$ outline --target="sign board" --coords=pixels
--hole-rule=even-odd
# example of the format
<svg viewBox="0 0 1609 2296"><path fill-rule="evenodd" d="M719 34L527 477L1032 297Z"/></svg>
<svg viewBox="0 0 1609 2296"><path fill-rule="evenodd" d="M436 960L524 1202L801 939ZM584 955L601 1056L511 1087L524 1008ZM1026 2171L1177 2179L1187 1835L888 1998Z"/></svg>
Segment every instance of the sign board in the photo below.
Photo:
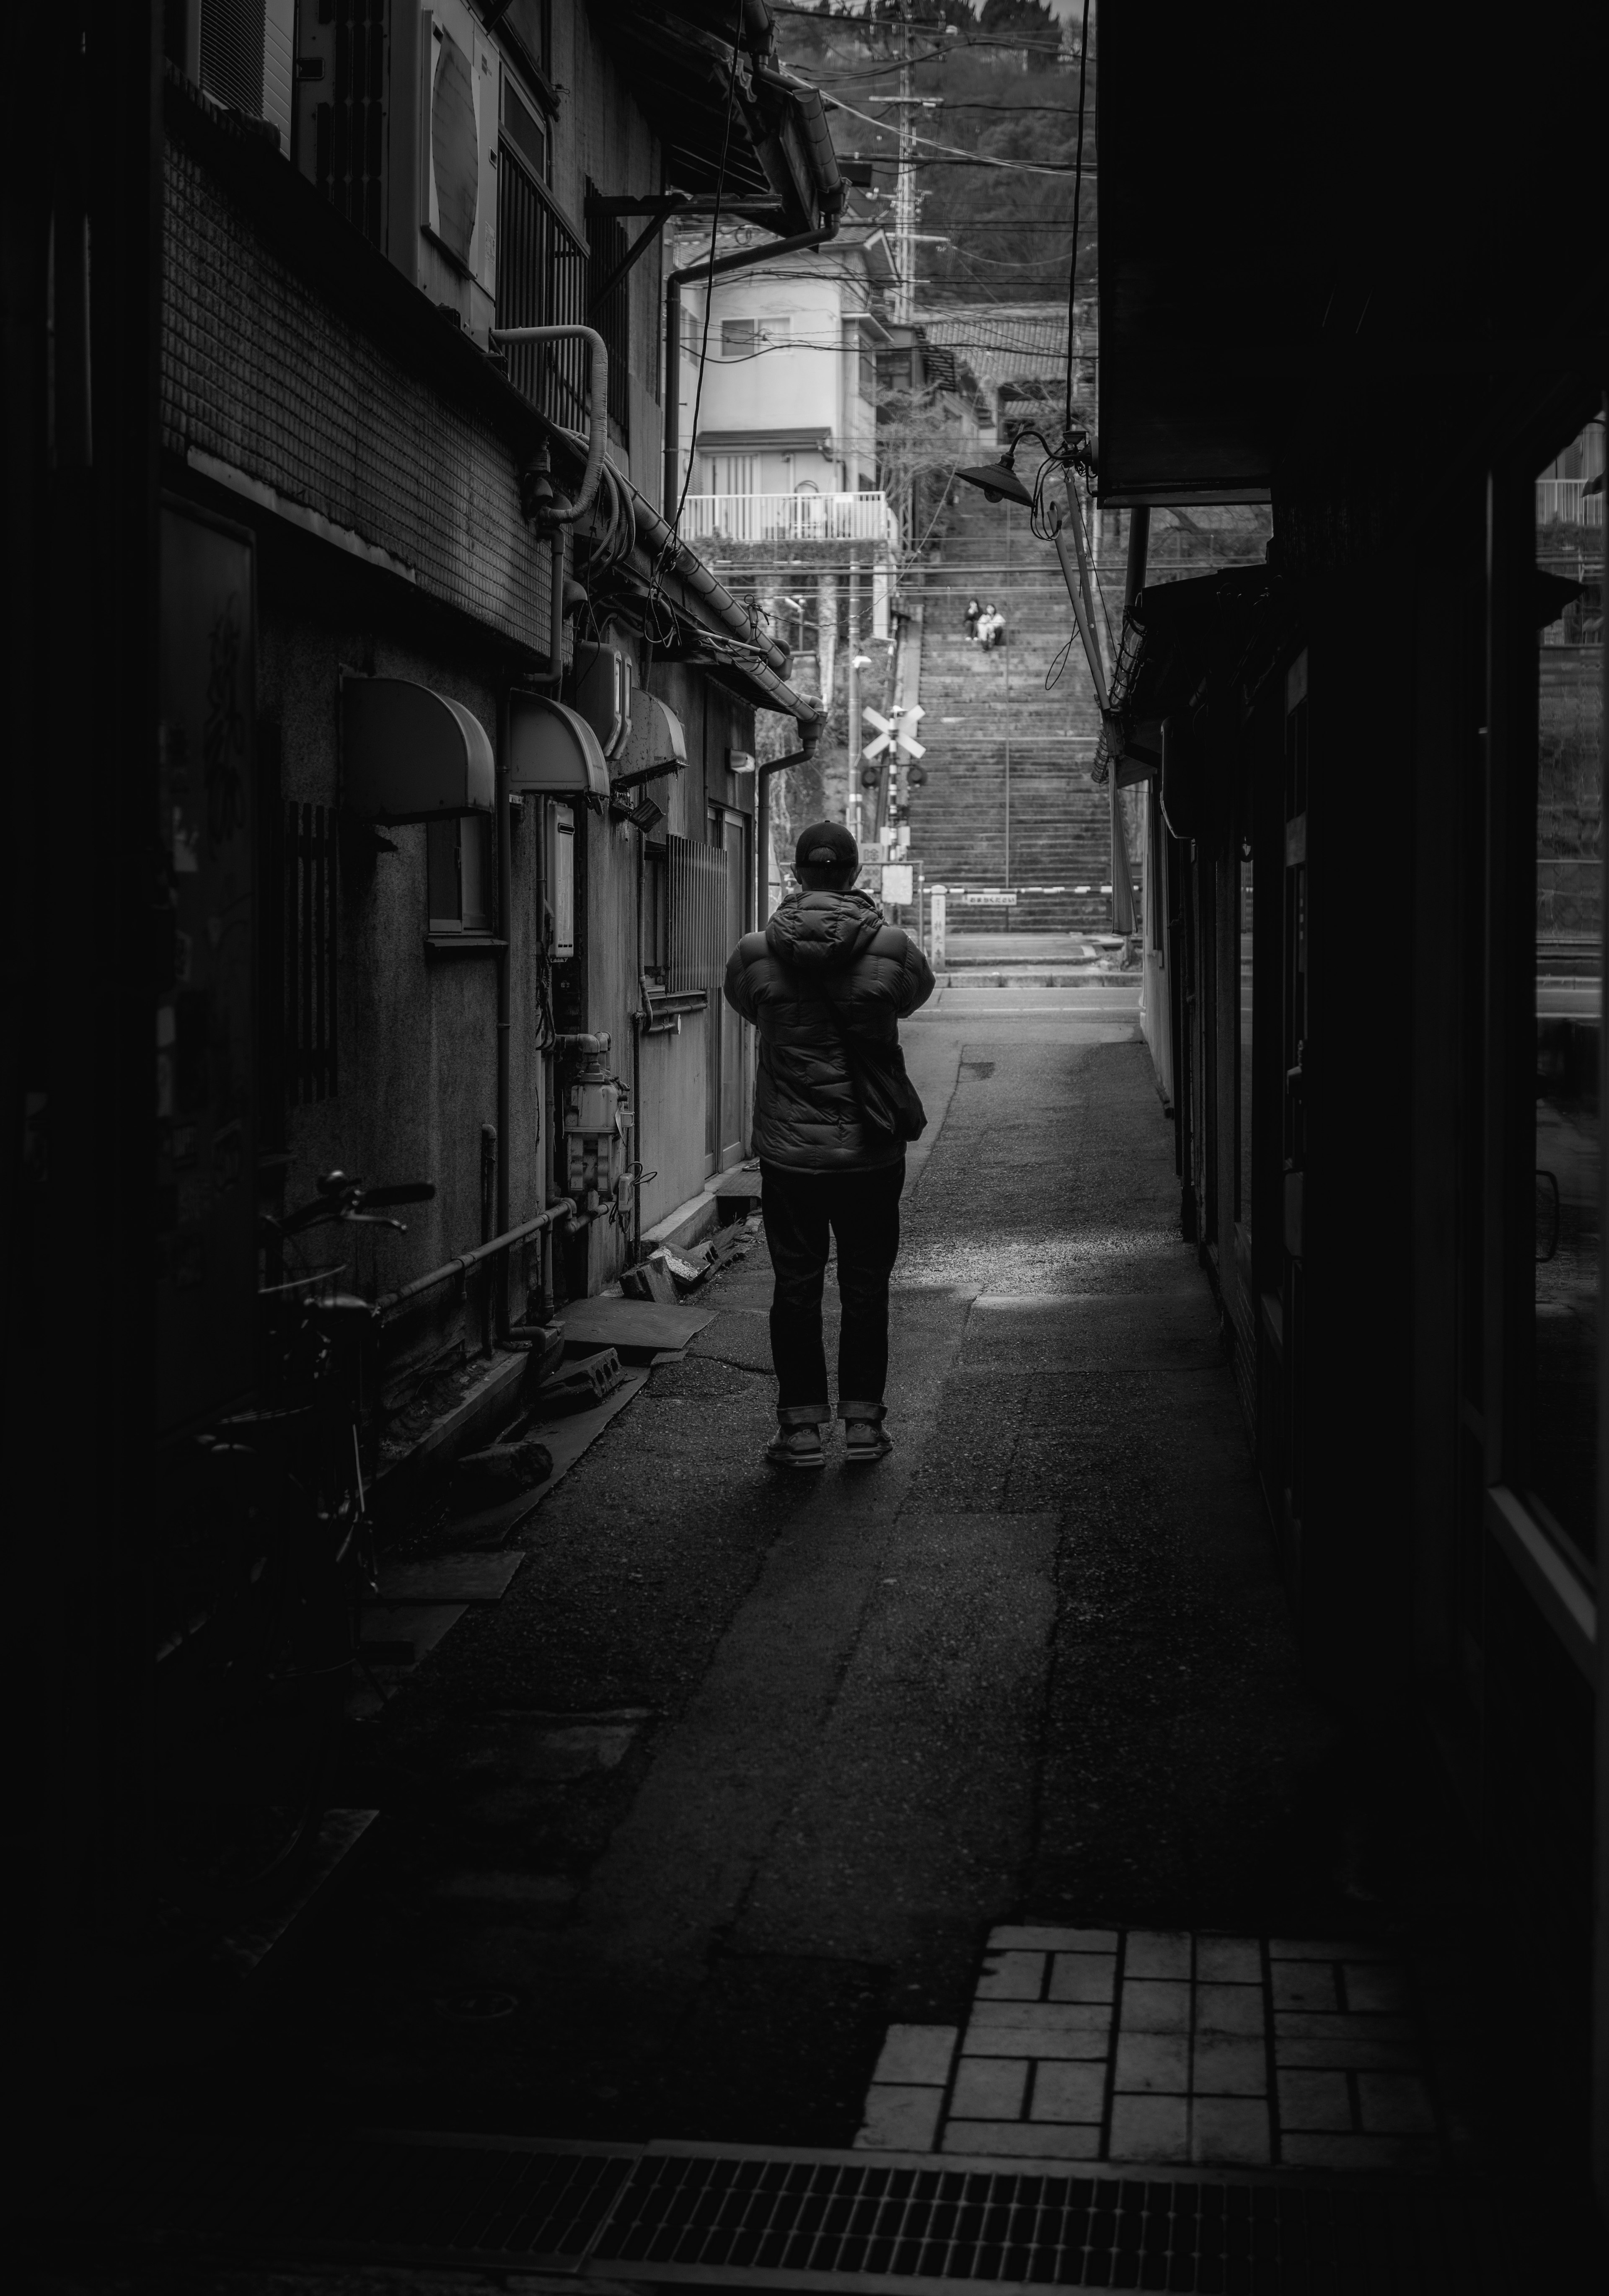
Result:
<svg viewBox="0 0 1609 2296"><path fill-rule="evenodd" d="M947 960L947 890L941 885L932 889L929 898L930 918L930 958L935 969L941 967Z"/></svg>
<svg viewBox="0 0 1609 2296"><path fill-rule="evenodd" d="M965 904L971 906L1010 906L1017 905L1018 896L1016 890L991 890L975 891L968 890L964 895Z"/></svg>
<svg viewBox="0 0 1609 2296"><path fill-rule="evenodd" d="M913 898L913 869L911 864L890 862L883 866L882 873L882 898L885 903L907 903Z"/></svg>

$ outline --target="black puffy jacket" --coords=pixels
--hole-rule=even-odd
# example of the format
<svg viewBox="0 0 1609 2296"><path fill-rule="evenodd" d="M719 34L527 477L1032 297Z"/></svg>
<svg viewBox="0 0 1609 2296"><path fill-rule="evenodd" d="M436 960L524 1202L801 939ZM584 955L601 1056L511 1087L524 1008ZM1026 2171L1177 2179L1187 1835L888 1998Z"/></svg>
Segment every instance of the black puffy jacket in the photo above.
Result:
<svg viewBox="0 0 1609 2296"><path fill-rule="evenodd" d="M933 975L925 955L901 929L886 924L870 895L856 890L798 892L784 899L764 931L744 936L728 959L724 990L727 1003L755 1025L760 1036L752 1136L760 1157L794 1169L822 1172L882 1167L899 1161L906 1151L902 1141L868 1143L847 1069L834 1011L849 1036L883 1046L898 1040L898 1021L920 1006L933 991Z"/></svg>

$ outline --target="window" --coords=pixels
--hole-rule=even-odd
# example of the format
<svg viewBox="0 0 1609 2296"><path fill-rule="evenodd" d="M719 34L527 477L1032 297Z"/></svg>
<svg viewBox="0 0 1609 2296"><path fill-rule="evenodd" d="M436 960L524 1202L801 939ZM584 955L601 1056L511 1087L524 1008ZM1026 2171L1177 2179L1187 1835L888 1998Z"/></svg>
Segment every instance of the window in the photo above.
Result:
<svg viewBox="0 0 1609 2296"><path fill-rule="evenodd" d="M673 992L719 988L723 979L729 944L727 931L727 857L723 848L670 834L668 839L669 951L669 986Z"/></svg>
<svg viewBox="0 0 1609 2296"><path fill-rule="evenodd" d="M1537 805L1535 853L1535 1250L1530 1486L1565 1536L1588 1558L1593 1554L1597 1486L1601 1130L1598 1082L1602 1008L1601 824L1603 778L1603 518L1601 488L1587 493L1591 478L1604 469L1602 419L1593 421L1539 478L1536 489L1537 616L1556 610L1539 630L1537 649Z"/></svg>
<svg viewBox="0 0 1609 2296"><path fill-rule="evenodd" d="M429 933L434 935L488 934L491 931L493 873L490 817L481 813L426 824Z"/></svg>
<svg viewBox="0 0 1609 2296"><path fill-rule="evenodd" d="M550 146L546 123L521 93L508 70L502 74L501 130L505 144L511 144L538 182L547 183L550 173Z"/></svg>
<svg viewBox="0 0 1609 2296"><path fill-rule="evenodd" d="M724 358L746 358L753 356L757 347L757 323L751 318L722 320L721 324L721 354Z"/></svg>
<svg viewBox="0 0 1609 2296"><path fill-rule="evenodd" d="M875 402L877 388L877 364L875 355L862 338L858 347L858 395L866 402Z"/></svg>
<svg viewBox="0 0 1609 2296"><path fill-rule="evenodd" d="M497 189L498 210L496 320L499 327L585 323L587 317L588 252L561 214L529 153L529 106L511 116L506 105L511 84L505 72ZM569 429L584 429L587 417L588 357L585 342L578 339L555 343L513 345L508 348L508 376L517 389L546 414ZM545 133L535 149L545 168L548 148Z"/></svg>

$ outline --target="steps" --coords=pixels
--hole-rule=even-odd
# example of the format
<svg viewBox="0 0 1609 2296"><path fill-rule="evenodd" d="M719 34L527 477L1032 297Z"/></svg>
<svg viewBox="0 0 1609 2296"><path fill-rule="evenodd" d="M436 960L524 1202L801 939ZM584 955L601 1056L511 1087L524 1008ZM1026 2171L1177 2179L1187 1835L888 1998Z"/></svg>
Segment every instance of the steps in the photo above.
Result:
<svg viewBox="0 0 1609 2296"><path fill-rule="evenodd" d="M1110 931L1110 832L1108 795L1087 779L1100 724L1083 652L1077 644L1066 590L1051 548L1029 536L1024 512L984 503L979 494L949 511L941 564L925 570L920 692L928 783L910 793L911 848L929 882L976 890L1058 886L1058 893L1020 891L1015 908L966 905L959 892L951 894L949 931ZM993 598L1006 618L1006 644L990 652L965 638L962 617L973 592L985 603ZM969 565L992 570L973 581Z"/></svg>

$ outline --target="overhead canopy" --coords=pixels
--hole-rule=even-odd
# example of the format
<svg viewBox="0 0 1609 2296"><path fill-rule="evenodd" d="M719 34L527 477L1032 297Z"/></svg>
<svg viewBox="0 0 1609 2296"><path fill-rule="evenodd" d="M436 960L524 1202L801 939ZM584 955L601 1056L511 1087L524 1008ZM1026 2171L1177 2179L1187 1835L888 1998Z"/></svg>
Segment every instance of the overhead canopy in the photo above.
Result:
<svg viewBox="0 0 1609 2296"><path fill-rule="evenodd" d="M607 798L611 789L609 769L595 731L578 711L547 696L516 693L510 698L510 748L508 785L511 795L546 793Z"/></svg>
<svg viewBox="0 0 1609 2296"><path fill-rule="evenodd" d="M681 769L687 760L684 729L677 713L656 697L637 687L631 694L629 727L615 761L620 769L616 783L636 783Z"/></svg>
<svg viewBox="0 0 1609 2296"><path fill-rule="evenodd" d="M786 72L777 55L774 23L765 0L744 0L740 10L728 0L612 0L595 17L663 150L665 179L670 185L708 197L720 185L725 201L759 212L777 233L792 234L817 229L838 216L846 195L819 91ZM735 75L732 43L735 26L739 33Z"/></svg>
<svg viewBox="0 0 1609 2296"><path fill-rule="evenodd" d="M342 679L342 796L347 808L362 818L395 825L493 810L496 771L492 744L481 723L463 705L427 686L405 679L348 675Z"/></svg>

